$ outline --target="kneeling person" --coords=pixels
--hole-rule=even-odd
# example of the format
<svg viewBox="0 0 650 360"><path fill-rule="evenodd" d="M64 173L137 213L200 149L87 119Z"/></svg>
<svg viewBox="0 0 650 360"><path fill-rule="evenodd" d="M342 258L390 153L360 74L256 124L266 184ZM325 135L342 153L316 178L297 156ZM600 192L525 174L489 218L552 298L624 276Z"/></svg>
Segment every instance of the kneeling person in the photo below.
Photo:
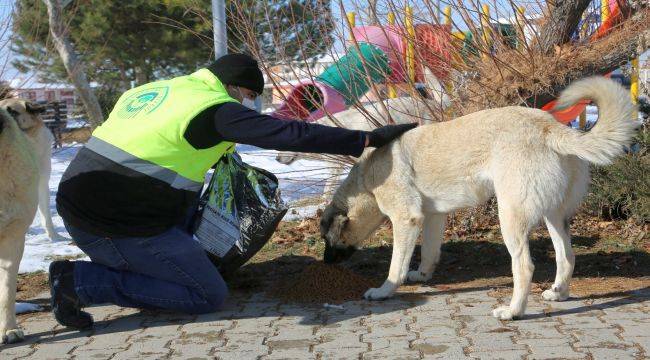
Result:
<svg viewBox="0 0 650 360"><path fill-rule="evenodd" d="M80 150L63 175L56 198L57 208L69 233L91 261L55 261L49 266L53 313L60 324L80 329L92 326L92 317L80 309L91 304L109 303L127 307L171 310L194 314L212 312L220 308L227 294L226 284L198 242L194 241L187 227L196 208L206 172L237 142L275 150L359 156L366 146L379 147L396 138L416 124L387 126L370 132L356 131L296 121L281 120L250 109L263 90L263 77L256 61L247 55L233 54L222 57L212 64L189 75L143 85L130 90L121 96L105 123L96 129L87 144Z"/></svg>

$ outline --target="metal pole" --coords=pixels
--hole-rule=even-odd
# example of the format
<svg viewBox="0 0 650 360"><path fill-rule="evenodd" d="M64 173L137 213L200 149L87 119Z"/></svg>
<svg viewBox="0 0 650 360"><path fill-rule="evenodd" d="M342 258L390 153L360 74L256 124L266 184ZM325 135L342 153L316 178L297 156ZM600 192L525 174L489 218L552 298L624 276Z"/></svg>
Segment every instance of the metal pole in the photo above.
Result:
<svg viewBox="0 0 650 360"><path fill-rule="evenodd" d="M212 0L212 17L213 23L214 41L215 59L217 59L224 55L226 55L228 51L227 46L226 16L225 9L225 0Z"/></svg>

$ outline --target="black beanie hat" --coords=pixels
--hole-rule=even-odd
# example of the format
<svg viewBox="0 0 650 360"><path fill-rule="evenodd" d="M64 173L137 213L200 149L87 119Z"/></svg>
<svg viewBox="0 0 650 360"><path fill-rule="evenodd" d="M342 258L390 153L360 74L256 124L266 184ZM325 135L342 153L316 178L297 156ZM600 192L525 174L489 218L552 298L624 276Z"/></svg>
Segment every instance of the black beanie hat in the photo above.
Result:
<svg viewBox="0 0 650 360"><path fill-rule="evenodd" d="M264 85L264 80L262 72L259 68L258 63L255 59L248 55L244 54L229 54L221 57L207 67L224 84L237 86L252 90L259 94L263 93Z"/></svg>

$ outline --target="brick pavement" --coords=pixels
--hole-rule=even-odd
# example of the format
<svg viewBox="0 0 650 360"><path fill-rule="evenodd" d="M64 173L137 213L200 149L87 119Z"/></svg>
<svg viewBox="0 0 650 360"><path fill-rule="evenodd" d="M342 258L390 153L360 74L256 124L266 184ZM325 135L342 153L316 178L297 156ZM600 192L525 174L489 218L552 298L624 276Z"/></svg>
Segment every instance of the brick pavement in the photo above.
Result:
<svg viewBox="0 0 650 360"><path fill-rule="evenodd" d="M147 312L110 306L89 308L96 321L95 329L83 332L67 331L56 324L48 312L19 317L27 336L26 342L0 347L0 359L168 359L495 359L642 359L650 357L650 289L637 290L623 297L574 299L559 303L545 302L537 295L531 295L526 317L517 321L504 322L491 317L491 310L509 299L492 297L489 289L471 289L452 292L422 286L413 293L401 294L392 299L379 302L356 301L343 304L345 310L281 303L256 295L246 297L234 296L221 313L196 316Z"/></svg>

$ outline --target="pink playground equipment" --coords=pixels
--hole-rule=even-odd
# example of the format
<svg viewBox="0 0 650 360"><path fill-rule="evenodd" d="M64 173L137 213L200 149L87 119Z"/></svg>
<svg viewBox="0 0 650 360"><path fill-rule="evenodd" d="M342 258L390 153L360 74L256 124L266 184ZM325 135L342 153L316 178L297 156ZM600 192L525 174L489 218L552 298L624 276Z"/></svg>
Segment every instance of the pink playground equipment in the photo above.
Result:
<svg viewBox="0 0 650 360"><path fill-rule="evenodd" d="M451 57L451 35L449 26L441 25L420 25L413 27L412 23L405 29L393 25L383 26L367 26L351 27L352 39L348 41L348 52L313 80L302 81L289 92L284 103L272 114L276 117L286 119L299 119L309 121L314 121L326 115L336 113L344 110L354 103L370 89L371 83L397 84L411 81L416 82L422 78L423 66L429 66L440 79L446 78L448 74L447 68ZM422 52L416 57L425 60L416 64L414 55L406 55L416 47L406 41L405 33L409 34L409 38L414 39L419 42L417 49Z"/></svg>

